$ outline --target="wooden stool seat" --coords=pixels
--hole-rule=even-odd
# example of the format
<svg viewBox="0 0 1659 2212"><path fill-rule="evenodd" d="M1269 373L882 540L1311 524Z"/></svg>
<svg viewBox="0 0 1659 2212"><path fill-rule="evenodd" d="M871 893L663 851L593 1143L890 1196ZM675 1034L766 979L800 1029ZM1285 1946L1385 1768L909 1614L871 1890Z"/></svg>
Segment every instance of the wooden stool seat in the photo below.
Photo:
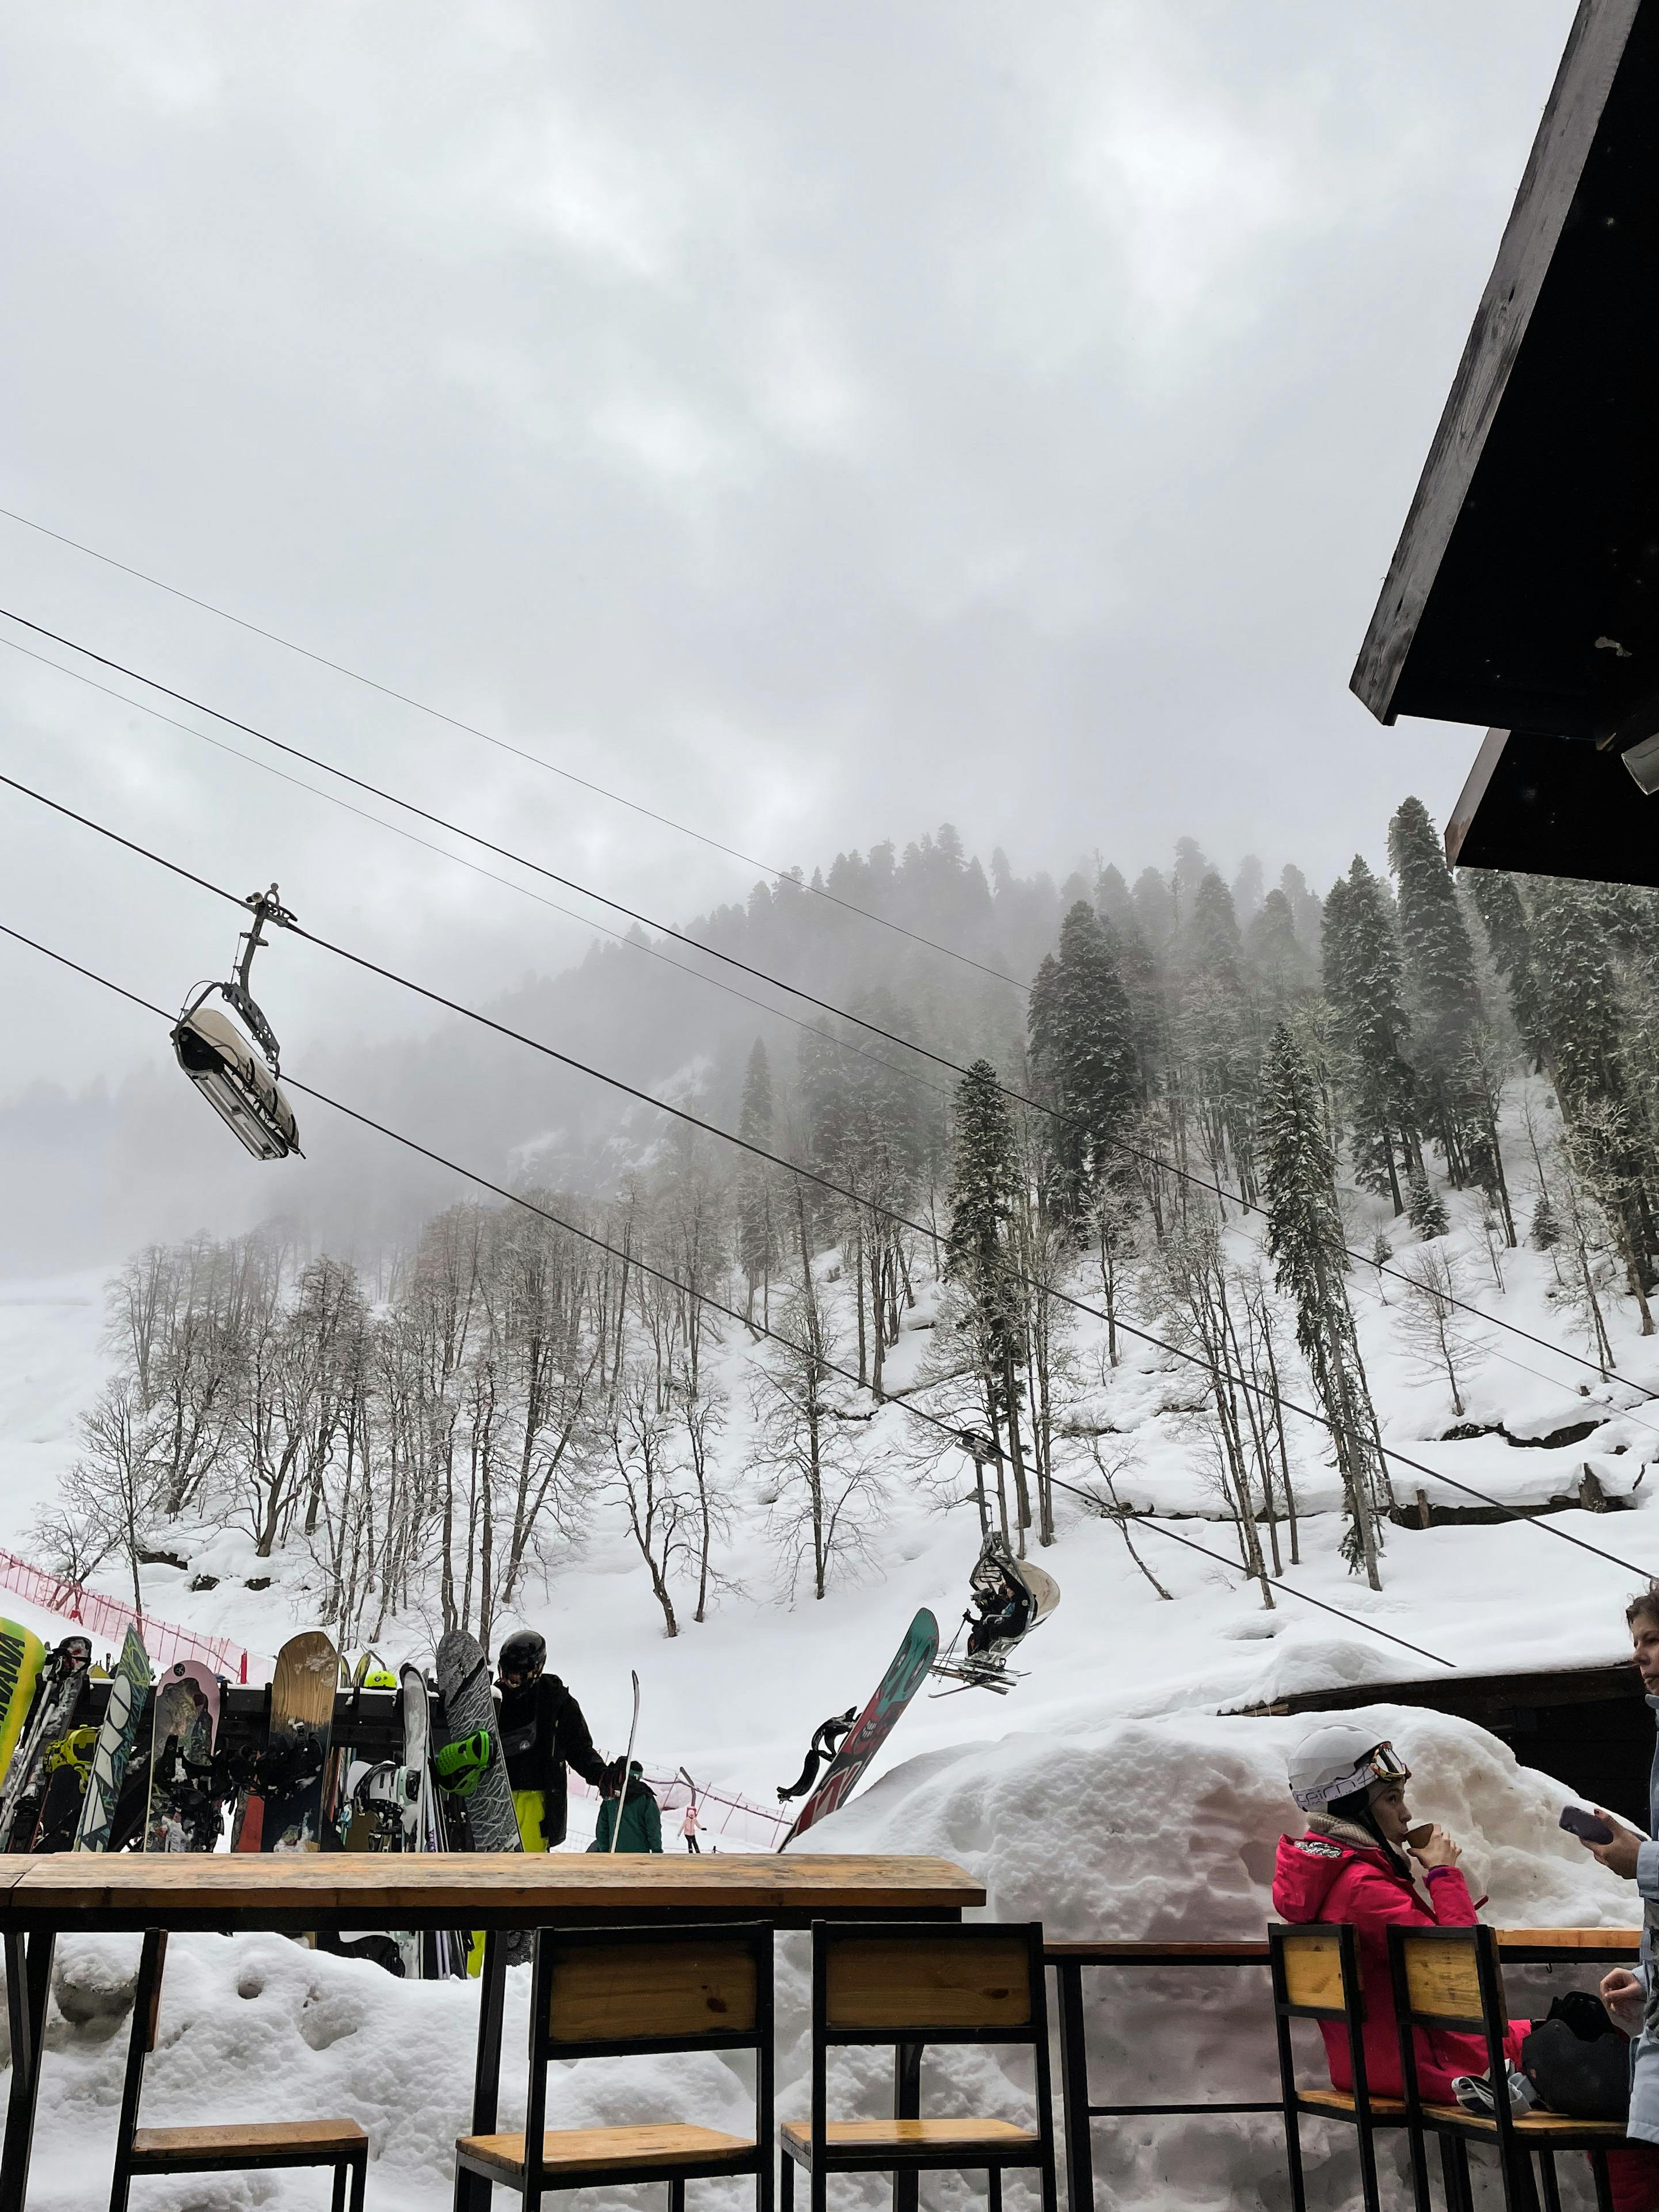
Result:
<svg viewBox="0 0 1659 2212"><path fill-rule="evenodd" d="M568 2185L558 2177L602 2167L618 2181L631 2172L643 2176L667 2167L681 2171L734 2160L752 2161L757 2142L694 2124L665 2123L544 2132L542 2162L552 2186ZM457 2147L462 2155L521 2181L526 2162L526 2135L521 2132L460 2137Z"/></svg>
<svg viewBox="0 0 1659 2212"><path fill-rule="evenodd" d="M1352 2093L1332 2088L1297 2088L1297 2100L1299 2105L1337 2116L1353 2118L1358 2108ZM1407 2117L1403 2100L1373 2096L1369 2099L1370 2114L1374 2124L1403 2124Z"/></svg>
<svg viewBox="0 0 1659 2212"><path fill-rule="evenodd" d="M1622 2122L1586 2120L1553 2113L1533 2112L1514 2117L1512 2124L1516 2136L1534 2138L1558 2150L1613 2147L1626 2142L1626 2124ZM1423 2119L1438 2129L1489 2137L1497 2136L1497 2119L1468 2112L1460 2106L1425 2105Z"/></svg>
<svg viewBox="0 0 1659 2212"><path fill-rule="evenodd" d="M826 2152L832 2155L840 2148L875 2156L925 2152L940 2158L957 2153L970 2160L991 2147L1001 2152L1026 2149L1036 2158L1042 2149L1042 2136L1000 2119L983 2118L933 2118L830 2121L825 2126ZM787 2153L805 2166L811 2165L812 2148L810 2122L784 2122L779 2130Z"/></svg>
<svg viewBox="0 0 1659 2212"><path fill-rule="evenodd" d="M261 2166L332 2163L368 2146L363 2128L349 2118L287 2122L234 2124L136 2130L131 2141L130 2163L133 2171L172 2172L234 2169L255 2161Z"/></svg>

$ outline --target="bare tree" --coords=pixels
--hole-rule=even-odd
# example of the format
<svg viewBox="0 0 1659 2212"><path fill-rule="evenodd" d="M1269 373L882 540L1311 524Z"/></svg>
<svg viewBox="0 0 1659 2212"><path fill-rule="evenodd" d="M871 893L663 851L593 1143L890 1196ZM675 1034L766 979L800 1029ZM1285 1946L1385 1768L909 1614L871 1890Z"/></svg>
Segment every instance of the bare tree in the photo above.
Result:
<svg viewBox="0 0 1659 2212"><path fill-rule="evenodd" d="M1459 1302L1462 1283L1453 1256L1442 1242L1415 1246L1403 1259L1401 1272L1406 1279L1406 1292L1397 1310L1397 1329L1415 1364L1431 1374L1443 1374L1449 1388L1455 1417L1462 1420L1467 1410L1463 1391L1476 1366L1478 1346Z"/></svg>

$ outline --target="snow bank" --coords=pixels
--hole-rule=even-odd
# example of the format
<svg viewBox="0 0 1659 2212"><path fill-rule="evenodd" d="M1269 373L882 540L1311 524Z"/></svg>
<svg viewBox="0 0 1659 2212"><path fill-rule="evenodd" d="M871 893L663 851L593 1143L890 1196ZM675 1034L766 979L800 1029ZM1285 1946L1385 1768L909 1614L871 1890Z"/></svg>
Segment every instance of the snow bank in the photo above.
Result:
<svg viewBox="0 0 1659 2212"><path fill-rule="evenodd" d="M903 1764L793 1849L941 1852L981 1875L994 1917L1042 1919L1054 1936L1243 1937L1264 1926L1275 1838L1295 1818L1284 1789L1285 1754L1307 1721L1180 1716L1103 1723L1065 1739L1029 1734L933 1752ZM467 2120L476 1994L459 1984L402 1985L371 1966L313 1954L277 1936L174 1938L144 2108L148 2124L346 2114L361 2120L373 2140L369 2204L404 2212L439 2212L450 2200L453 2141ZM1466 1868L1492 1920L1516 1924L1627 1924L1632 1892L1591 1862L1554 1824L1565 1793L1472 1723L1381 1705L1367 1711L1413 1765L1413 1805L1464 1842ZM1262 1972L1104 1973L1088 1976L1091 2061L1097 2100L1272 2096L1276 2081ZM32 2203L42 2212L71 2212L102 2198L126 2040L120 1988L136 1963L137 1939L66 1939L49 2033ZM1275 2120L1104 2124L1095 2135L1101 2201L1122 2205L1285 2205L1284 2151ZM750 2094L740 2061L591 2061L552 2070L550 2125L617 2124L675 2114L742 2132ZM923 2089L928 2110L1030 2113L1030 2069L994 2054L945 2051L929 2058ZM149 2182L134 2203L158 2208L301 2207L322 2202L317 2175ZM781 1939L779 1978L779 2116L805 2112L807 2057L805 1941ZM848 2114L883 2111L891 2081L886 2054L852 2052L835 2069L836 2102ZM528 1974L509 1976L501 2124L521 2118ZM1352 2190L1352 2159L1310 2135L1315 2203L1334 2204ZM940 2175L927 2184L930 2206L979 2203L981 2185ZM883 2189L842 2182L837 2203L884 2202ZM703 2185L708 2204L749 2203L746 2190Z"/></svg>

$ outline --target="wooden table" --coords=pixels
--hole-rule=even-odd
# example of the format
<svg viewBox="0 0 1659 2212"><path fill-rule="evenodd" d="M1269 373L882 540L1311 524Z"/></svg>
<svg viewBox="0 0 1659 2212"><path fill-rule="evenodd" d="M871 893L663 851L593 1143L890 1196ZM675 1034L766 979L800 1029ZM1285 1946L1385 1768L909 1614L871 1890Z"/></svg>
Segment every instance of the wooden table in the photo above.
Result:
<svg viewBox="0 0 1659 2212"><path fill-rule="evenodd" d="M337 1854L67 1855L0 1859L0 1936L3 1936L14 2069L0 2169L0 2212L22 2212L32 2143L45 2020L57 1934L80 1931L483 1929L486 1932L471 2133L493 2133L496 2118L505 1968L498 1931L546 1926L763 1920L780 1929L805 1929L816 1919L953 1919L986 1901L983 1886L945 1858L902 1856L546 1854ZM899 2116L915 2116L920 2057L901 2051L895 2078ZM455 2203L467 2212L488 2201L488 2185L459 2176Z"/></svg>
<svg viewBox="0 0 1659 2212"><path fill-rule="evenodd" d="M1283 2107L1278 2097L1267 2101L1102 2105L1091 2103L1081 1974L1085 1967L1224 1968L1267 1967L1271 1955L1265 1940L1054 1940L1044 1944L1045 1960L1054 1967L1068 2202L1086 2208L1093 2203L1091 2124L1101 2118L1280 2112ZM1639 1948L1640 1929L1499 1929L1497 1932L1501 1960L1510 1964L1620 1962L1635 1957Z"/></svg>

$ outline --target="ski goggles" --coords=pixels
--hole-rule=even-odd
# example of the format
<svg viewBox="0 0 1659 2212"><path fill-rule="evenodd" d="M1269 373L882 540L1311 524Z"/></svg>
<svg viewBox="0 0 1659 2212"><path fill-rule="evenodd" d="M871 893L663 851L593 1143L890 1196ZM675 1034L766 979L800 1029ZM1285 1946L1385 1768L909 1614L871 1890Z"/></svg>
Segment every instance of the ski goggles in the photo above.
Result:
<svg viewBox="0 0 1659 2212"><path fill-rule="evenodd" d="M1373 1747L1350 1771L1292 1793L1301 1809L1310 1812L1333 1802L1356 1794L1375 1783L1402 1783L1409 1778L1410 1770L1395 1751L1391 1742L1386 1741Z"/></svg>

